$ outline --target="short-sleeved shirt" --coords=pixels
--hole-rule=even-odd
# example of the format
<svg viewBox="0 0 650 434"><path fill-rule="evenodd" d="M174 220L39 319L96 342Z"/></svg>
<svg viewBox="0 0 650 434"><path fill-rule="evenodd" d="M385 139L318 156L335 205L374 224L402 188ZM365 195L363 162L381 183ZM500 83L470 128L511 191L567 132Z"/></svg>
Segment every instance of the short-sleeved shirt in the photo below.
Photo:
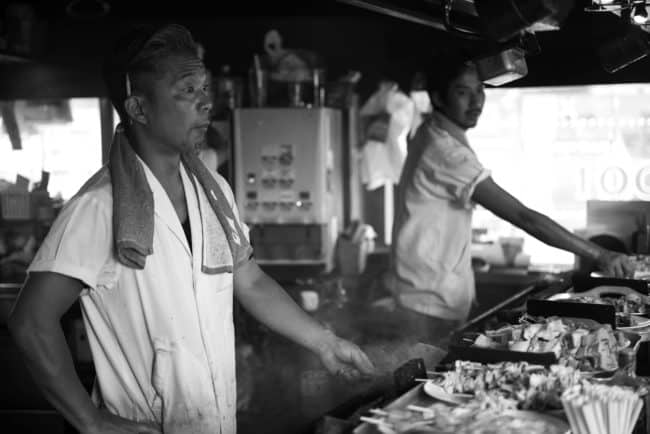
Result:
<svg viewBox="0 0 650 434"><path fill-rule="evenodd" d="M470 147L464 131L442 114L436 113L420 126L410 143L408 153L399 183L393 234L391 270L393 290L398 302L405 307L430 316L453 320L466 320L475 296L474 279L471 267L470 245L471 241L472 195L477 185L489 176L489 171L483 167Z"/></svg>
<svg viewBox="0 0 650 434"><path fill-rule="evenodd" d="M141 161L154 198L154 223L153 254L148 256L144 270L131 269L118 262L113 251L112 190L108 168L104 167L85 184L77 195L68 202L58 217L29 268L29 272L55 272L80 280L86 286L79 298L97 375L93 399L97 405L123 417L138 421L153 421L159 424L165 433L234 433L236 406L234 331L232 314L233 273L209 275L201 272L202 232L199 201L204 193L196 179L180 167L186 198L194 256L172 203L163 188L146 164ZM231 189L223 178L213 172L237 219L238 215ZM235 267L248 259L238 257Z"/></svg>

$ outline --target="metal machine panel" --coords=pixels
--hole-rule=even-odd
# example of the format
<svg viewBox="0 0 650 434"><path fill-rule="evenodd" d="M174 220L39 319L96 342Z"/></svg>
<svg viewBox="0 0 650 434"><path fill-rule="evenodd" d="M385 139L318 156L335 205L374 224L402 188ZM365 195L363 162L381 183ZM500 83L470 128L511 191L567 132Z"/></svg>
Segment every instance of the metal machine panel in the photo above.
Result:
<svg viewBox="0 0 650 434"><path fill-rule="evenodd" d="M238 109L235 113L236 192L242 218L249 223L329 223L332 216L340 217L342 210L342 184L340 164L335 164L335 156L340 156L341 144L341 113L337 110L325 108L298 109L292 108L264 108L260 109Z"/></svg>

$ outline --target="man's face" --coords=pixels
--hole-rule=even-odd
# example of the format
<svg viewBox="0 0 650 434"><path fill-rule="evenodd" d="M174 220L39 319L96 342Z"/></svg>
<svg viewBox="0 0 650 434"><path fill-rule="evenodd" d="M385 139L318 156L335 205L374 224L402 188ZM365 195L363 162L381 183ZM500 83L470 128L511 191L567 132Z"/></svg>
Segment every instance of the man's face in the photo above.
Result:
<svg viewBox="0 0 650 434"><path fill-rule="evenodd" d="M434 96L436 99L436 106L451 120L464 130L475 127L481 114L485 100L484 86L480 79L476 70L472 68L467 70L451 82L448 88L444 99L438 95Z"/></svg>
<svg viewBox="0 0 650 434"><path fill-rule="evenodd" d="M189 55L174 55L163 60L160 65L163 75L155 77L148 86L145 99L146 105L147 128L152 136L156 138L164 146L174 152L183 152L204 142L210 120L211 100L209 94L207 73L203 64L197 57Z"/></svg>

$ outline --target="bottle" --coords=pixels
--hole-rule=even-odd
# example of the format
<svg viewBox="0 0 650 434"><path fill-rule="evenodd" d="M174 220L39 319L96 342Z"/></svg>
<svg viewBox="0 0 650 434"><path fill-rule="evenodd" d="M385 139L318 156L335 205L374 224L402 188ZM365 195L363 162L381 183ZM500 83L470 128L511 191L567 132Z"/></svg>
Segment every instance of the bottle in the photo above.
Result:
<svg viewBox="0 0 650 434"><path fill-rule="evenodd" d="M317 68L312 70L313 88L313 107L320 107L324 105L325 101L325 70Z"/></svg>

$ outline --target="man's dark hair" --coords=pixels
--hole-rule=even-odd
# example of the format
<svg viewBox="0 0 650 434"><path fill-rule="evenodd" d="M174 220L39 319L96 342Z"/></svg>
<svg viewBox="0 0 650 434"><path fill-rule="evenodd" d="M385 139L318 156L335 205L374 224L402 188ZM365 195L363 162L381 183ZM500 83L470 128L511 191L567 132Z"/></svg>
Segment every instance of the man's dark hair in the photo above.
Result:
<svg viewBox="0 0 650 434"><path fill-rule="evenodd" d="M426 68L425 74L427 90L432 100L436 92L441 98L445 99L451 82L467 71L476 68L470 57L463 53L455 52L451 53L442 54L432 57Z"/></svg>
<svg viewBox="0 0 650 434"><path fill-rule="evenodd" d="M162 75L161 62L168 57L175 55L198 55L198 47L191 34L185 27L175 24L167 24L158 26L146 25L136 27L119 38L104 64L103 76L111 101L123 122L127 120L128 116L124 108L124 103L127 97L127 89L136 90L146 90L142 82L144 74Z"/></svg>

